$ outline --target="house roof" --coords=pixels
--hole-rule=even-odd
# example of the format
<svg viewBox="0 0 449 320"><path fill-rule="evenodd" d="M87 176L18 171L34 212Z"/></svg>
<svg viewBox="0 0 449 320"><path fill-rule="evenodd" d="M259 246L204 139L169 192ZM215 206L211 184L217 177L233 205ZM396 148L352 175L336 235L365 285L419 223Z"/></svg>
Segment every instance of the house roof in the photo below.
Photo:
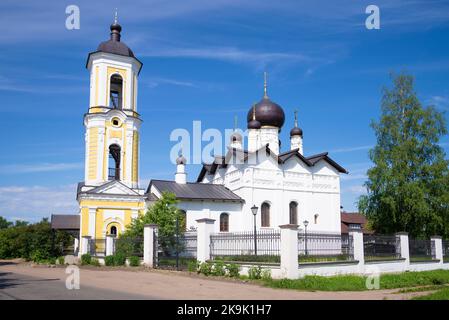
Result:
<svg viewBox="0 0 449 320"><path fill-rule="evenodd" d="M341 212L341 233L348 233L349 231L349 225L354 224L360 224L362 228L363 233L372 233L372 231L366 229L366 225L368 222L367 218L363 215L359 213L353 212L355 213Z"/></svg>
<svg viewBox="0 0 449 320"><path fill-rule="evenodd" d="M215 174L217 168L223 168L227 166L228 162L231 157L232 153L239 152L243 155L243 160L246 161L250 154L257 153L264 150L268 153L276 157L267 144L261 148L253 152L250 152L246 150L237 150L230 147L226 156L216 156L214 162L209 164L204 164L201 170L197 179L197 182L201 182L206 174ZM307 166L312 167L316 164L321 160L325 161L335 168L338 172L347 174L349 172L329 157L327 152L322 153L306 157L299 153L299 149L294 149L287 152L282 153L277 156L277 161L281 164L285 162L292 157L297 157L303 161Z"/></svg>
<svg viewBox="0 0 449 320"><path fill-rule="evenodd" d="M79 230L80 226L80 216L78 215L58 215L55 214L51 215L51 227L52 229L63 230Z"/></svg>
<svg viewBox="0 0 449 320"><path fill-rule="evenodd" d="M174 181L160 180L151 180L146 194L151 195L151 186L153 186L161 192L170 192L175 194L178 199L191 200L199 200L222 201L228 201L243 202L244 200L227 188L222 185L202 183L193 183L179 184Z"/></svg>

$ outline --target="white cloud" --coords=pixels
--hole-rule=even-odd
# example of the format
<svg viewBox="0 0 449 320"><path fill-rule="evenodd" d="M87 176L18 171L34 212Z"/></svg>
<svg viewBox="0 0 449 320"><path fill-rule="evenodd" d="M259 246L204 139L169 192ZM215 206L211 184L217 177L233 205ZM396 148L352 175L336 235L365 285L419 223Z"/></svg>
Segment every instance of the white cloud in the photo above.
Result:
<svg viewBox="0 0 449 320"><path fill-rule="evenodd" d="M36 186L8 186L0 187L0 206L1 210L0 215L10 220L16 220L21 219L31 221L38 221L44 217L48 217L52 214L77 214L79 210L76 200L76 185L65 185L52 187Z"/></svg>
<svg viewBox="0 0 449 320"><path fill-rule="evenodd" d="M343 153L359 151L368 150L374 147L372 146L374 145L366 145L362 146L358 146L342 148L335 149L330 151L330 153Z"/></svg>
<svg viewBox="0 0 449 320"><path fill-rule="evenodd" d="M191 82L165 78L151 78L147 80L147 84L150 88L154 88L164 84L167 85L172 85L176 86L189 87L195 88L198 86Z"/></svg>
<svg viewBox="0 0 449 320"><path fill-rule="evenodd" d="M84 164L82 163L40 163L36 164L18 164L4 165L0 166L0 174L12 174L29 173L46 172L63 171L83 168Z"/></svg>
<svg viewBox="0 0 449 320"><path fill-rule="evenodd" d="M440 96L436 95L437 96L432 96L428 101L429 104L433 105L438 108L441 109L445 110L449 110L449 97L444 96Z"/></svg>

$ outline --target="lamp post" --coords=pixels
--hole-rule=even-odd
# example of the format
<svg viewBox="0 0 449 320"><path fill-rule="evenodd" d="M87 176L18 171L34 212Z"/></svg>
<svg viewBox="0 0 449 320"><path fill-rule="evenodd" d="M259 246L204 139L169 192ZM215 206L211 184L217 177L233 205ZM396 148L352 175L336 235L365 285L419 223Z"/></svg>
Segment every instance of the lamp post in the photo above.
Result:
<svg viewBox="0 0 449 320"><path fill-rule="evenodd" d="M257 255L257 239L256 222L256 216L258 211L258 207L254 205L251 208L252 213L254 218L254 250L256 257Z"/></svg>
<svg viewBox="0 0 449 320"><path fill-rule="evenodd" d="M305 227L305 253L306 257L308 255L307 240L307 227L309 223L306 219L304 222L303 220L303 223Z"/></svg>
<svg viewBox="0 0 449 320"><path fill-rule="evenodd" d="M176 270L179 271L179 217L177 214L176 219Z"/></svg>

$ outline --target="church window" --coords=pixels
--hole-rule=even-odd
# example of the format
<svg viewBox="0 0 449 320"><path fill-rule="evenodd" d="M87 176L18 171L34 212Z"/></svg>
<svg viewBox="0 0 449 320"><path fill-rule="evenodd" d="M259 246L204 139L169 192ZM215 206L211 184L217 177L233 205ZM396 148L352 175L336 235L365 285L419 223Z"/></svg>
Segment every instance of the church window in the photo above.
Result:
<svg viewBox="0 0 449 320"><path fill-rule="evenodd" d="M121 150L120 146L114 144L109 147L109 168L108 179L111 180L120 180L120 156Z"/></svg>
<svg viewBox="0 0 449 320"><path fill-rule="evenodd" d="M261 226L264 227L269 227L270 225L270 206L268 203L264 202L261 207Z"/></svg>
<svg viewBox="0 0 449 320"><path fill-rule="evenodd" d="M109 107L116 109L122 109L123 84L123 81L121 76L117 74L115 74L111 77L110 84L110 91L109 95L110 95Z"/></svg>
<svg viewBox="0 0 449 320"><path fill-rule="evenodd" d="M111 226L110 230L110 234L113 235L117 235L117 230L116 226Z"/></svg>
<svg viewBox="0 0 449 320"><path fill-rule="evenodd" d="M297 210L298 206L297 202L291 201L289 207L289 223L292 224L298 224L297 214Z"/></svg>
<svg viewBox="0 0 449 320"><path fill-rule="evenodd" d="M115 126L119 126L120 122L119 119L115 118L113 119L112 120L112 124Z"/></svg>
<svg viewBox="0 0 449 320"><path fill-rule="evenodd" d="M318 220L319 214L315 214L314 217L314 223L317 224L318 222Z"/></svg>
<svg viewBox="0 0 449 320"><path fill-rule="evenodd" d="M220 232L228 232L229 230L229 214L225 213L222 213L220 216Z"/></svg>

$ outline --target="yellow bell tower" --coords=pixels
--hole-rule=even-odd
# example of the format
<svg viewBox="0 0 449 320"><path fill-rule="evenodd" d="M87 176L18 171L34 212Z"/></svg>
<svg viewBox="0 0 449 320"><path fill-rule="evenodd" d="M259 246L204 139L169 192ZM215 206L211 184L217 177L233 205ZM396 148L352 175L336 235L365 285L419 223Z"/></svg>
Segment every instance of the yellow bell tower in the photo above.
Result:
<svg viewBox="0 0 449 320"><path fill-rule="evenodd" d="M139 133L141 122L140 116L137 112L137 83L142 64L134 55L131 49L121 41L121 28L116 19L110 28L111 32L110 39L100 44L96 50L88 55L86 67L90 73L90 98L88 112L84 115L85 137L85 171L84 182L79 183L77 197L80 207L80 235L95 238L103 238L108 234L113 233L120 234L128 223L145 209L144 190L139 188Z"/></svg>

